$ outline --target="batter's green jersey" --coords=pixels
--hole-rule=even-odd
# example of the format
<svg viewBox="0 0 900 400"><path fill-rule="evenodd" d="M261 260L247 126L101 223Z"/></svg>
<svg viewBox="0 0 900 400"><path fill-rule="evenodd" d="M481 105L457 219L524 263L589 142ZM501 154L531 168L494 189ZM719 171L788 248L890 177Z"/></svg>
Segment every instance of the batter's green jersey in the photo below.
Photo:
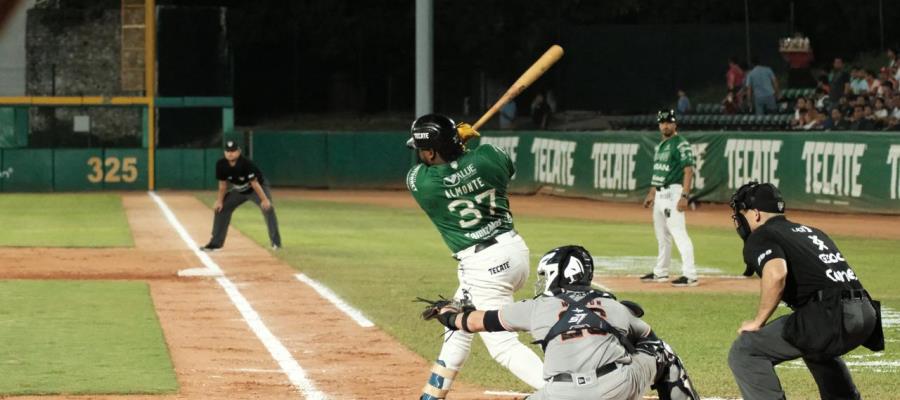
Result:
<svg viewBox="0 0 900 400"><path fill-rule="evenodd" d="M490 144L483 144L467 152L454 162L438 165L429 166L423 163L418 164L409 171L406 180L408 188L416 201L435 225L449 248L454 253L513 229L513 222L507 195L507 188L511 177L515 172L515 168L509 156L502 150Z"/></svg>
<svg viewBox="0 0 900 400"><path fill-rule="evenodd" d="M651 186L664 186L674 184L682 184L684 177L684 167L695 166L695 159L689 143L684 137L676 134L658 144L655 151Z"/></svg>

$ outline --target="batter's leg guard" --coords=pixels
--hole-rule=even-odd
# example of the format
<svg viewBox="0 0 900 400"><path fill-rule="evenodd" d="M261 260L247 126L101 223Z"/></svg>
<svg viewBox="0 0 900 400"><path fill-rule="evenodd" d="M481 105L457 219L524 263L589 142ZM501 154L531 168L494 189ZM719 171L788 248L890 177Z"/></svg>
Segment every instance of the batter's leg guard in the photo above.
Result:
<svg viewBox="0 0 900 400"><path fill-rule="evenodd" d="M430 378L422 390L422 394L419 400L434 400L445 399L449 391L451 384L457 373L457 371L447 368L445 362L441 360L436 360L435 364L432 366Z"/></svg>

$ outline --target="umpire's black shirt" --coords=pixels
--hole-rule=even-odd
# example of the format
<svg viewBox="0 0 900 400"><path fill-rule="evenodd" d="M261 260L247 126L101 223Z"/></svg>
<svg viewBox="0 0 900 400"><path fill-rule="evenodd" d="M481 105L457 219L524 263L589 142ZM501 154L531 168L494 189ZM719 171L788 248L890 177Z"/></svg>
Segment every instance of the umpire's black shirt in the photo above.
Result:
<svg viewBox="0 0 900 400"><path fill-rule="evenodd" d="M261 186L265 181L262 173L254 163L245 157L241 156L237 158L234 166L230 165L227 159L223 158L217 161L216 166L216 176L217 180L230 182L233 186L233 190L243 193L246 193L253 190L249 183L255 178Z"/></svg>
<svg viewBox="0 0 900 400"><path fill-rule="evenodd" d="M768 261L778 258L786 260L788 271L782 300L793 308L806 304L817 291L824 289L862 289L862 285L833 241L819 229L790 222L781 215L771 218L751 234L745 243L743 254L748 270L754 271L761 276L763 268Z"/></svg>

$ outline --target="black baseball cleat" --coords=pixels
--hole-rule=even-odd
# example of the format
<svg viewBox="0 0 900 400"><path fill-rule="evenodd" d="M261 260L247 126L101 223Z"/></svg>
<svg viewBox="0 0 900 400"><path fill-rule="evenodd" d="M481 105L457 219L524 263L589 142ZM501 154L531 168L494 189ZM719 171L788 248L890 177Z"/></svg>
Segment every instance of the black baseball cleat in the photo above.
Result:
<svg viewBox="0 0 900 400"><path fill-rule="evenodd" d="M699 281L696 279L691 279L684 276L682 276L671 282L672 286L679 287L693 287L699 285Z"/></svg>
<svg viewBox="0 0 900 400"><path fill-rule="evenodd" d="M218 251L222 249L222 246L208 244L199 248L202 251L209 252L213 252Z"/></svg>
<svg viewBox="0 0 900 400"><path fill-rule="evenodd" d="M271 248L273 251L277 251L281 249L282 247L281 245L277 244L273 244L272 243Z"/></svg>
<svg viewBox="0 0 900 400"><path fill-rule="evenodd" d="M655 282L664 282L668 281L668 276L666 275L658 276L651 272L645 275L640 278L640 281L644 283Z"/></svg>

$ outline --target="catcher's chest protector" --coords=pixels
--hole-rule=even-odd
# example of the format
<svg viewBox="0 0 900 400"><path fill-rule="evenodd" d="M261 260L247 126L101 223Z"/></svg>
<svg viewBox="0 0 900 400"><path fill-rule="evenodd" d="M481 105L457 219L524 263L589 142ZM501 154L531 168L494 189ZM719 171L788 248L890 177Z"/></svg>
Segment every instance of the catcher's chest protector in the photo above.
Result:
<svg viewBox="0 0 900 400"><path fill-rule="evenodd" d="M588 334L613 334L630 354L634 352L634 346L623 336L621 332L604 319L605 313L597 304L591 304L595 299L603 297L602 293L590 292L580 300L575 300L566 293L562 293L556 296L561 299L568 306L560 315L558 322L551 328L543 340L537 340L532 343L541 345L542 350L546 352L546 348L549 342L557 336L562 335L563 340L579 337Z"/></svg>

